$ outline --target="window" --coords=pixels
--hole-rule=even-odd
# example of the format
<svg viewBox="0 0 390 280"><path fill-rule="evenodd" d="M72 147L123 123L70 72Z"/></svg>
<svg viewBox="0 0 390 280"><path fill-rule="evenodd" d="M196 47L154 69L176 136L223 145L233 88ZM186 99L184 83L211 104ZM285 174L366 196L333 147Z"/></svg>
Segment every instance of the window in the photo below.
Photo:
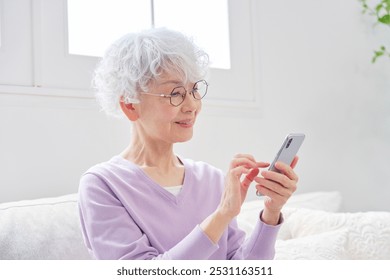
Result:
<svg viewBox="0 0 390 280"><path fill-rule="evenodd" d="M68 0L67 12L68 18L69 53L74 54L93 56L102 56L107 46L124 34L154 27L168 27L182 32L194 38L195 42L203 48L210 56L213 68L230 69L229 33L227 0L195 0L191 1L175 0L154 0L148 1L130 0L103 0L99 1L87 0ZM88 20L84 19L88 14ZM94 5L94 9L89 8Z"/></svg>
<svg viewBox="0 0 390 280"><path fill-rule="evenodd" d="M19 92L54 96L58 95L81 98L92 98L91 89L91 78L99 56L110 43L127 32L157 26L165 26L182 31L193 37L196 42L207 51L213 64L209 81L210 88L205 107L213 108L213 112L230 110L235 110L240 112L259 111L259 69L256 22L257 0L251 0L137 0L67 0L34 1L28 0L0 0L0 92L4 91L5 84L8 92Z"/></svg>
<svg viewBox="0 0 390 280"><path fill-rule="evenodd" d="M211 63L211 67L222 69L230 69L230 50L229 35L228 0L195 0L191 1L175 0L154 0L154 26L159 27L163 26L177 30L193 37L195 42L209 54Z"/></svg>
<svg viewBox="0 0 390 280"><path fill-rule="evenodd" d="M68 0L67 5L69 49L69 54L74 54L99 57L102 56L107 46L126 33L139 31L151 27L151 2L146 0L141 1L137 0ZM92 5L95 8L91 9ZM88 20L85 20L87 15Z"/></svg>
<svg viewBox="0 0 390 280"><path fill-rule="evenodd" d="M31 86L33 82L32 69L32 59L31 52L32 48L30 23L32 19L31 14L31 6L30 1L26 0L0 0L0 84L7 85L12 85Z"/></svg>

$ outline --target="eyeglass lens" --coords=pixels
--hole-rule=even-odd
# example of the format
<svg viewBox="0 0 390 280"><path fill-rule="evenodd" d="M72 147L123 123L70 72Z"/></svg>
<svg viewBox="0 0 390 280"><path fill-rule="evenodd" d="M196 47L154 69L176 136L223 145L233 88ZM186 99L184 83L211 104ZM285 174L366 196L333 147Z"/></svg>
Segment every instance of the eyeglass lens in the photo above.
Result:
<svg viewBox="0 0 390 280"><path fill-rule="evenodd" d="M203 98L206 94L208 85L207 85L206 81L202 80L196 83L191 91L191 95L196 99L199 100ZM175 106L177 106L181 104L184 100L187 90L183 87L178 87L174 88L171 94L171 104Z"/></svg>

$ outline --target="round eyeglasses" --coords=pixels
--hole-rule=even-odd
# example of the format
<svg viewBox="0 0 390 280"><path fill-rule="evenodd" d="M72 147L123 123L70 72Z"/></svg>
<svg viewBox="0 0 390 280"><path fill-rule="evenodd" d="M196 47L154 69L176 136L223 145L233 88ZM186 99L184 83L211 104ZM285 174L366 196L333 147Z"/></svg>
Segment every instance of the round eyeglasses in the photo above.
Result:
<svg viewBox="0 0 390 280"><path fill-rule="evenodd" d="M174 87L170 94L149 93L145 92L141 92L141 94L143 94L160 97L166 98L170 98L170 103L174 106L178 106L183 103L184 100L186 96L187 92L186 88L183 86ZM204 80L200 80L195 83L192 89L189 93L193 96L194 99L199 100L200 100L206 95L208 87L208 83Z"/></svg>

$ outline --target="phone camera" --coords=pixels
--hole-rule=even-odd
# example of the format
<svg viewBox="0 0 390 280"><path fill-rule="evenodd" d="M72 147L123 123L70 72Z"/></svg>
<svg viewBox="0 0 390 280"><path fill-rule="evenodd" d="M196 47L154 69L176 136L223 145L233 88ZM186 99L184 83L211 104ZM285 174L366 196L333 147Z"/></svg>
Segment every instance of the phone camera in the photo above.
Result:
<svg viewBox="0 0 390 280"><path fill-rule="evenodd" d="M291 137L287 143L286 148L290 148L289 147L293 139Z"/></svg>

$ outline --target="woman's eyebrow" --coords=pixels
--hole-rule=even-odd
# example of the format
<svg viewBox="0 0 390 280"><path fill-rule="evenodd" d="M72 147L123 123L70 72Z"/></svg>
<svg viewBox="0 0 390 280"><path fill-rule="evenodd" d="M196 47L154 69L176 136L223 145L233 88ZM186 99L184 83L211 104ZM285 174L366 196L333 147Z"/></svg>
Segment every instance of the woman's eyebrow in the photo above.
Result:
<svg viewBox="0 0 390 280"><path fill-rule="evenodd" d="M167 80L160 83L157 83L157 85L163 85L172 84L179 85L183 85L183 82L180 80Z"/></svg>

